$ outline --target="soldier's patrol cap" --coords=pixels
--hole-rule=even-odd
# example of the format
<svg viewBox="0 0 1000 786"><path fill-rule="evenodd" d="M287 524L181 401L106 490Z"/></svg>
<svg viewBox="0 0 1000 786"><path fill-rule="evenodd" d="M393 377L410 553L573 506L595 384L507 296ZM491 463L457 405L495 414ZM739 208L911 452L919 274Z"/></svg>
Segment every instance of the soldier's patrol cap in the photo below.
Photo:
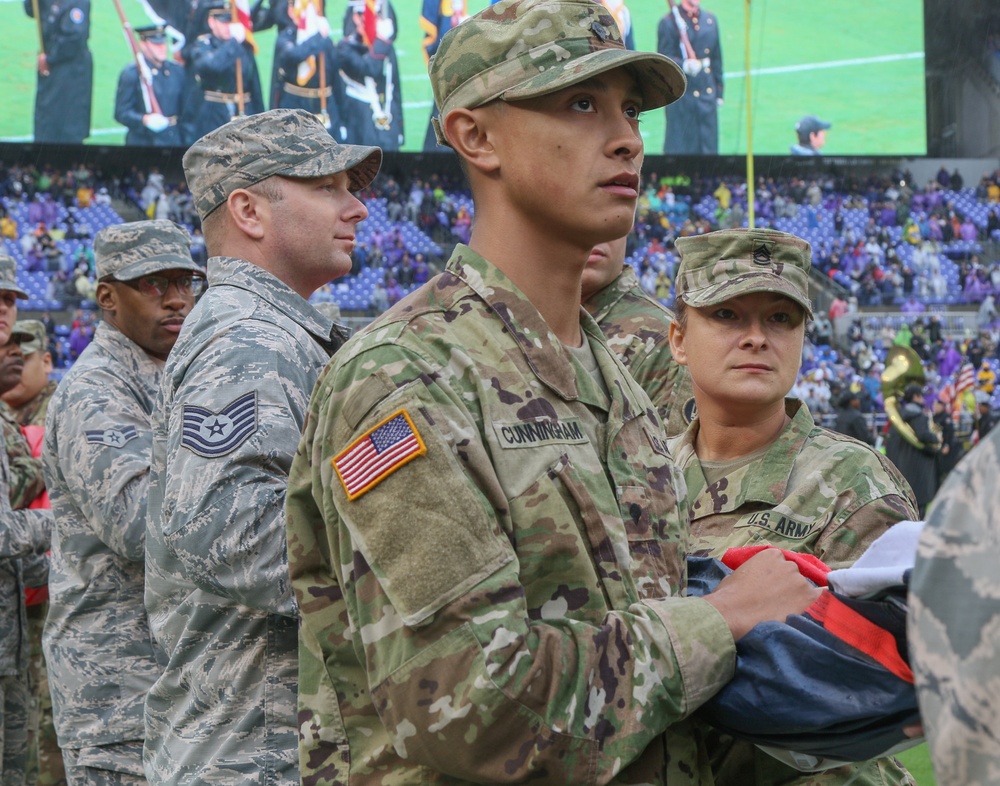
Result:
<svg viewBox="0 0 1000 786"><path fill-rule="evenodd" d="M27 293L17 285L16 276L16 261L8 255L0 254L0 291L9 291L14 292L19 299L28 299Z"/></svg>
<svg viewBox="0 0 1000 786"><path fill-rule="evenodd" d="M797 236L770 229L724 229L697 236L678 237L675 244L681 258L675 280L675 296L691 307L712 306L735 297L756 292L772 292L784 295L801 305L811 318L812 308L808 295L809 272L811 267L811 245Z"/></svg>
<svg viewBox="0 0 1000 786"><path fill-rule="evenodd" d="M134 32L143 40L153 43L167 43L167 35L164 25L148 25L134 28Z"/></svg>
<svg viewBox="0 0 1000 786"><path fill-rule="evenodd" d="M428 66L435 100L442 120L454 109L479 107L494 100L515 101L549 94L597 75L626 65L632 73L643 96L644 111L664 106L682 97L686 86L685 75L671 59L658 53L627 50L613 15L594 0L502 0L472 16L446 34ZM435 119L435 129L439 143L448 145L439 122Z"/></svg>
<svg viewBox="0 0 1000 786"><path fill-rule="evenodd" d="M190 238L186 230L166 219L133 222L108 226L98 232L94 240L94 248L96 275L99 281L111 278L121 281L128 281L165 270L184 270L204 274L204 268L192 259L190 251Z"/></svg>
<svg viewBox="0 0 1000 786"><path fill-rule="evenodd" d="M23 355L28 355L41 350L47 350L48 344L48 335L44 324L38 320L17 320L14 325L10 338L19 342Z"/></svg>
<svg viewBox="0 0 1000 786"><path fill-rule="evenodd" d="M265 112L236 118L205 135L191 146L183 157L183 166L189 188L202 220L227 200L231 193L276 175L289 178L310 178L348 172L350 191L355 192L367 187L378 173L383 157L379 147L338 144L315 115L300 109L275 109Z"/></svg>

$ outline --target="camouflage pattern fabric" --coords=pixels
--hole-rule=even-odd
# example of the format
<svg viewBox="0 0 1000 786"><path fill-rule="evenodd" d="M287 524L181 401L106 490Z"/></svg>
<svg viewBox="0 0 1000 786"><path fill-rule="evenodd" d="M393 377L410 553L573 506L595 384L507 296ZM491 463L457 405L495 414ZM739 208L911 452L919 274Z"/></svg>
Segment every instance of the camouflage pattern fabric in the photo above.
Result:
<svg viewBox="0 0 1000 786"><path fill-rule="evenodd" d="M1000 506L1000 432L994 430L953 469L934 501L918 545L917 559L910 586L908 631L912 663L928 745L938 786L990 786L997 783L1000 764L996 695L1000 669L996 643L1000 640L1000 587L997 583L998 528L997 517Z"/></svg>
<svg viewBox="0 0 1000 786"><path fill-rule="evenodd" d="M250 186L274 175L298 178L316 177L348 171L350 191L355 192L368 186L380 170L382 155L378 147L337 144L316 115L300 109L275 109L270 111L236 118L203 136L184 155L183 164L188 185L202 220L223 203L233 191Z"/></svg>
<svg viewBox="0 0 1000 786"><path fill-rule="evenodd" d="M634 269L627 264L621 274L612 282L584 302L584 307L600 325L609 345L656 406L669 437L682 433L690 423L694 409L693 384L686 367L674 362L669 341L669 328L673 318L672 312L642 290Z"/></svg>
<svg viewBox="0 0 1000 786"><path fill-rule="evenodd" d="M65 753L66 766L68 779L71 786L146 786L147 782L142 769L143 746L141 741L134 740L108 745L67 749Z"/></svg>
<svg viewBox="0 0 1000 786"><path fill-rule="evenodd" d="M199 782L298 784L295 702L297 682L297 613L287 569L284 508L288 472L298 443L310 393L318 375L342 340L332 323L287 286L256 265L229 257L213 257L208 263L209 288L191 312L168 359L153 422L154 438L147 538L146 603L153 634L166 656L166 668L149 693L146 708L146 768L151 780L163 785Z"/></svg>
<svg viewBox="0 0 1000 786"><path fill-rule="evenodd" d="M732 676L733 640L723 619L704 600L683 598L687 510L682 480L665 457L662 424L650 401L608 348L596 323L580 311L601 379L595 379L563 347L533 306L499 270L460 244L443 272L344 345L318 382L288 488L289 567L301 611L299 702L302 784L472 784L502 782L665 784L672 724L690 713ZM669 766L693 784L697 761L678 757ZM385 456L355 473L370 446Z"/></svg>
<svg viewBox="0 0 1000 786"><path fill-rule="evenodd" d="M27 786L65 786L66 780L63 758L55 730L48 676L42 645L42 633L48 607L46 603L29 606L27 610L30 640L29 655L29 685L31 690L28 735L28 755L26 781Z"/></svg>
<svg viewBox="0 0 1000 786"><path fill-rule="evenodd" d="M19 407L7 406L11 412L15 421L21 426L44 426L47 414L49 401L56 391L57 383L51 379L42 390L32 399Z"/></svg>
<svg viewBox="0 0 1000 786"><path fill-rule="evenodd" d="M28 748L28 724L30 695L25 674L13 677L9 676L0 676L0 755L0 782L5 786L20 786L25 783Z"/></svg>
<svg viewBox="0 0 1000 786"><path fill-rule="evenodd" d="M0 695L0 737L3 741L0 763L0 783L23 783L27 757L27 733L30 695L28 689L29 632L24 599L25 580L23 563L30 557L37 557L49 548L52 517L49 510L13 510L9 500L10 470L5 450L0 455L0 519L5 523L0 529ZM35 563L44 565L44 560L35 559Z"/></svg>
<svg viewBox="0 0 1000 786"><path fill-rule="evenodd" d="M166 270L185 270L194 273L204 273L203 266L191 259L190 248L191 239L186 229L167 219L131 222L108 226L98 232L94 240L95 272L98 280L112 277L119 281L129 281Z"/></svg>
<svg viewBox="0 0 1000 786"><path fill-rule="evenodd" d="M75 750L144 739L143 705L146 693L159 673L144 606L144 556L146 507L152 437L150 419L163 365L109 323L101 322L87 348L63 378L52 401L42 449L55 524L50 581L50 607L43 639L60 747ZM143 771L141 755L125 772Z"/></svg>
<svg viewBox="0 0 1000 786"><path fill-rule="evenodd" d="M10 468L9 497L11 506L16 510L27 508L36 497L46 490L41 459L32 456L30 447L11 411L5 404L0 404L0 424L3 430L4 443Z"/></svg>
<svg viewBox="0 0 1000 786"><path fill-rule="evenodd" d="M747 229L719 230L701 235L677 238L676 246L681 258L675 281L676 297L693 307L706 307L752 292L768 291L785 295L802 306L811 317L813 308L808 296L811 264L811 247L808 242L794 235L766 228Z"/></svg>
<svg viewBox="0 0 1000 786"><path fill-rule="evenodd" d="M643 110L657 109L676 100L684 93L686 78L673 60L660 54L626 49L614 17L601 5L590 0L502 0L464 21L446 34L428 66L435 99L443 119L452 109L477 107L498 99L512 101L545 95L618 67L628 67L643 94ZM440 143L447 144L438 123L434 123Z"/></svg>
<svg viewBox="0 0 1000 786"><path fill-rule="evenodd" d="M679 468L683 470L691 501L691 555L720 557L728 548L764 544L815 555L832 568L848 567L895 522L916 519L916 503L905 479L883 455L857 440L816 426L806 405L788 398L785 405L791 421L764 455L709 486L694 448L698 427L697 418L685 433L670 440L669 449ZM702 726L700 732L711 757L716 786L773 786L791 784L798 786L831 786L850 783L859 786L911 785L914 781L895 759L887 758L810 774L802 774L752 746Z"/></svg>
<svg viewBox="0 0 1000 786"><path fill-rule="evenodd" d="M17 263L13 258L6 254L0 253L0 291L11 291L15 293L18 299L28 299L28 295L17 283Z"/></svg>

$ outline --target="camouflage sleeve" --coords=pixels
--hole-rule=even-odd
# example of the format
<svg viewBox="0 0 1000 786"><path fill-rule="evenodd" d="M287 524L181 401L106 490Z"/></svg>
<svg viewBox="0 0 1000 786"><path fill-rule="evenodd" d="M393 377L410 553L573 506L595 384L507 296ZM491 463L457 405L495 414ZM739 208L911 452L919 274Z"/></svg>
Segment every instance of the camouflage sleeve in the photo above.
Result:
<svg viewBox="0 0 1000 786"><path fill-rule="evenodd" d="M22 570L25 586L30 587L44 587L48 582L50 559L48 553L42 553L22 558Z"/></svg>
<svg viewBox="0 0 1000 786"><path fill-rule="evenodd" d="M831 569L849 568L874 541L894 524L900 521L913 521L918 519L915 503L909 497L898 494L888 494L879 497L864 505L851 514L844 522L829 533L825 532L816 545L815 554Z"/></svg>
<svg viewBox="0 0 1000 786"><path fill-rule="evenodd" d="M94 531L94 535L118 556L133 562L144 562L145 529L152 437L149 416L118 375L95 367L73 379L73 387L61 401L61 405L49 422L49 437L45 444L45 451L54 451L48 466L57 465L67 492Z"/></svg>
<svg viewBox="0 0 1000 786"><path fill-rule="evenodd" d="M290 566L302 612L300 729L320 728L313 738L303 731L301 761L317 767L344 715L372 703L397 752L408 762L475 783L543 777L550 783L605 782L637 756L671 724L689 714L732 676L733 642L721 617L703 600L665 597L603 612L603 619L589 620L572 612L593 587L553 587L550 613L529 616L528 605L540 602L538 587L523 585L517 549L543 549L548 538L573 538L583 524L574 522L566 499L539 497L532 522L521 521L515 534L510 508L470 410L475 396L440 378L440 370L394 345L328 368L317 387L289 485ZM367 492L350 499L330 462L346 448L401 411L407 413L427 450ZM354 667L343 661L346 639L353 642L348 658L359 657L368 690L344 697L340 708L312 680L315 673ZM593 505L579 485L570 484L580 506Z"/></svg>
<svg viewBox="0 0 1000 786"><path fill-rule="evenodd" d="M27 508L35 498L45 490L45 484L41 459L33 457L25 438L16 424L4 419L3 424L5 445L10 471L9 496L11 506L16 510Z"/></svg>
<svg viewBox="0 0 1000 786"><path fill-rule="evenodd" d="M7 489L8 467L5 453L0 459L0 557L21 557L43 552L49 548L53 518L50 510L12 510Z"/></svg>
<svg viewBox="0 0 1000 786"><path fill-rule="evenodd" d="M205 590L253 608L294 616L297 612L288 577L284 509L288 472L300 436L301 424L315 377L290 337L279 339L272 325L265 330L255 323L231 331L205 348L191 363L173 397L169 414L163 532L167 546L182 565L188 579ZM199 429L215 441L203 442L190 428L190 418L202 418Z"/></svg>
<svg viewBox="0 0 1000 786"><path fill-rule="evenodd" d="M1000 506L1000 433L995 432L958 465L939 492L919 542L909 599L908 635L922 719L939 786L985 786L996 783L1000 765L1000 749L996 698L1000 693L1000 666L996 648L1000 637L1000 583L996 581L1000 534L996 520Z"/></svg>

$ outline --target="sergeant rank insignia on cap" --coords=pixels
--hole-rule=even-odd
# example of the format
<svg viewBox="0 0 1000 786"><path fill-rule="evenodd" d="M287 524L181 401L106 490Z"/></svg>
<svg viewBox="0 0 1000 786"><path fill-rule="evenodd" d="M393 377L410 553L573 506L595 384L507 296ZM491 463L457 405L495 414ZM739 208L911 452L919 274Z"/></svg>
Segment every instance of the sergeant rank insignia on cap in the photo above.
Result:
<svg viewBox="0 0 1000 786"><path fill-rule="evenodd" d="M130 440L138 437L137 431L134 426L126 426L119 428L114 428L98 430L89 430L85 431L86 441L92 444L101 444L109 447L120 448L124 446Z"/></svg>
<svg viewBox="0 0 1000 786"><path fill-rule="evenodd" d="M770 266L772 261L772 251L768 244L761 242L754 242L752 249L752 257L755 264L763 266Z"/></svg>
<svg viewBox="0 0 1000 786"><path fill-rule="evenodd" d="M191 405L183 405L183 421L181 445L198 455L207 458L221 457L234 450L257 431L258 426L256 390L236 399L217 413L202 407Z"/></svg>
<svg viewBox="0 0 1000 786"><path fill-rule="evenodd" d="M426 454L427 449L406 410L399 410L372 428L332 459L331 463L336 471L349 500L353 500L361 496L395 471L419 456Z"/></svg>

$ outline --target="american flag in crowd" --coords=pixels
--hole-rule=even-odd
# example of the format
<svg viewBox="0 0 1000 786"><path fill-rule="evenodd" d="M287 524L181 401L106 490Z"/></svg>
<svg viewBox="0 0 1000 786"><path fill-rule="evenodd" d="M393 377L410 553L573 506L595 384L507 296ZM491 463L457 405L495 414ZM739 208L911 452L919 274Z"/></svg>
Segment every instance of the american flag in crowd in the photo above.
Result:
<svg viewBox="0 0 1000 786"><path fill-rule="evenodd" d="M415 458L426 453L426 447L405 410L401 410L376 426L353 443L331 461L350 500L354 500L396 470Z"/></svg>
<svg viewBox="0 0 1000 786"><path fill-rule="evenodd" d="M960 369L957 376L955 386L955 393L956 397L961 395L964 391L973 387L975 383L975 371L971 363L965 363Z"/></svg>

